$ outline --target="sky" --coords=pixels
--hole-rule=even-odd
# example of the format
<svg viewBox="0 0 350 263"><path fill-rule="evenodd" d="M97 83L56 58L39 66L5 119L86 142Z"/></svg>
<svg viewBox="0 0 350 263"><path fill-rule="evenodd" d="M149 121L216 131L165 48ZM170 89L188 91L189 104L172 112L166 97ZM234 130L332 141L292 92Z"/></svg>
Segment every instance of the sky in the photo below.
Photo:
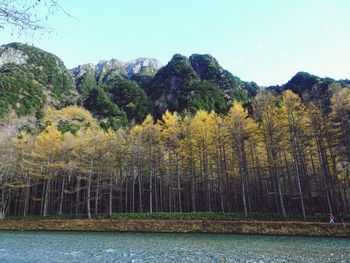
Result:
<svg viewBox="0 0 350 263"><path fill-rule="evenodd" d="M224 68L244 80L253 81L263 86L282 84L286 82L299 71L305 71L323 77L327 76L336 79L350 78L350 0L194 0L178 0L174 1L156 0L101 0L97 1L77 0L60 0L61 5L74 19L61 12L48 18L47 26L53 29L52 33L29 35L12 34L9 29L0 30L0 44L15 42L28 43L55 54L62 59L67 67L71 68L84 63L96 63L100 60L115 58L125 62L140 57L149 57L156 58L165 65L176 52L188 56L194 53L201 54L212 54Z"/></svg>

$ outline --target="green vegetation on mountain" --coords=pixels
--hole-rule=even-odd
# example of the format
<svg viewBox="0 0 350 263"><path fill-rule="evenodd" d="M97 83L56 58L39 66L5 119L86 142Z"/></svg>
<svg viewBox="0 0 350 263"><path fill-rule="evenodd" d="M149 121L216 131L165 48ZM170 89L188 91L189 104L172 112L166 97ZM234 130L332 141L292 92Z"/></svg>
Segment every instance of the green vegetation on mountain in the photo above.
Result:
<svg viewBox="0 0 350 263"><path fill-rule="evenodd" d="M80 96L80 100L83 101L86 99L91 90L95 89L97 86L96 80L93 72L90 71L90 72L85 73L85 74L77 79L76 82L77 91L79 92Z"/></svg>
<svg viewBox="0 0 350 263"><path fill-rule="evenodd" d="M226 113L228 108L224 96L220 91L217 86L208 81L195 81L191 83L190 90L185 91L177 96L174 103L178 103L172 107L172 103L168 106L175 111L179 110L181 112L187 110L191 113L195 113L200 109L208 111L214 110L215 112L222 113Z"/></svg>
<svg viewBox="0 0 350 263"><path fill-rule="evenodd" d="M51 54L34 47L18 43L13 43L0 47L0 61L3 63L0 66L0 118L2 118L11 111L13 111L20 116L33 114L38 111L46 104L52 104L59 107L74 102L76 92L73 79L61 60L55 56Z"/></svg>
<svg viewBox="0 0 350 263"><path fill-rule="evenodd" d="M216 59L210 55L193 54L188 58L179 54L174 55L167 65L160 68L160 63L154 59L141 58L125 63L115 59L100 61L97 65L85 64L71 70L72 78L60 59L51 54L31 46L18 43L13 43L0 47L0 119L13 112L19 116L34 115L41 116L44 108L48 106L61 107L75 102L88 108L105 128L111 127L116 128L125 125L133 120L139 123L151 112L157 119L167 110L182 113L187 112L194 113L198 110L214 111L218 113L226 113L229 106L236 100L247 104L252 109L250 102L260 89L256 83L243 81L226 70L222 68ZM300 72L284 85L266 88L278 94L285 90L291 90L300 96L304 102L316 100L324 105L329 111L331 92L339 87L344 87L350 84L348 80L338 81L328 78L320 78L304 72Z"/></svg>
<svg viewBox="0 0 350 263"><path fill-rule="evenodd" d="M221 67L215 58L210 55L202 55L194 54L189 57L192 66L200 77L202 79L207 80L220 87L226 96L227 100L237 100L243 102L247 102L251 96L255 96L259 89L256 83L252 82L247 82L241 81L238 77L234 76L229 72Z"/></svg>
<svg viewBox="0 0 350 263"><path fill-rule="evenodd" d="M313 102L322 105L324 111L330 111L331 97L333 93L342 88L346 87L350 85L350 80L335 80L331 78L321 78L317 76L310 74L306 72L298 72L294 77L285 84L281 86L275 86L269 87L266 89L280 94L286 90L290 90L297 94L302 98L305 103Z"/></svg>
<svg viewBox="0 0 350 263"><path fill-rule="evenodd" d="M111 128L116 129L125 126L128 122L124 111L119 108L110 98L102 87L98 86L90 91L88 96L84 102L84 107L92 112L94 116L101 120L100 123L103 128Z"/></svg>
<svg viewBox="0 0 350 263"><path fill-rule="evenodd" d="M184 56L177 54L172 59L167 65L159 70L154 79L148 91L151 99L155 103L154 114L158 118L165 110L182 112L186 110L193 113L200 109L209 110L207 111L214 110L220 113L226 112L227 108L227 104L224 98L224 93L221 92L218 86L209 81L201 79L192 66L190 60Z"/></svg>
<svg viewBox="0 0 350 263"><path fill-rule="evenodd" d="M136 120L136 122L142 122L145 118L151 111L151 106L146 93L136 82L128 80L122 79L115 79L107 82L107 90L110 95L111 99L115 104L120 106L122 110L126 113L128 120Z"/></svg>

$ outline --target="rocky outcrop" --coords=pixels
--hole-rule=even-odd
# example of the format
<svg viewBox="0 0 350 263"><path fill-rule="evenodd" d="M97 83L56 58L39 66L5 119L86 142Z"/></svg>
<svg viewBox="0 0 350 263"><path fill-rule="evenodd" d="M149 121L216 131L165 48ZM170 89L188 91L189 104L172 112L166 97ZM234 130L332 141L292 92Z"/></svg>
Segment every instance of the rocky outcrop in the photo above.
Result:
<svg viewBox="0 0 350 263"><path fill-rule="evenodd" d="M139 58L125 63L119 60L115 59L107 60L103 60L99 61L96 65L90 64L81 65L77 67L70 70L72 76L76 79L80 78L86 74L93 72L94 75L97 82L105 82L110 79L114 77L119 76L123 78L132 79L137 74L154 76L162 66L158 60L151 58Z"/></svg>
<svg viewBox="0 0 350 263"><path fill-rule="evenodd" d="M74 78L79 78L86 74L90 72L94 72L95 70L95 65L91 63L87 64L84 64L70 70L70 72Z"/></svg>
<svg viewBox="0 0 350 263"><path fill-rule="evenodd" d="M23 64L27 63L28 57L25 53L20 50L10 47L9 47L4 46L0 47L0 68L5 64L11 63L14 64Z"/></svg>
<svg viewBox="0 0 350 263"><path fill-rule="evenodd" d="M130 61L126 63L125 64L125 68L127 77L130 79L135 75L138 74L142 74L155 75L160 68L162 67L161 63L157 60L152 58L138 58L138 59Z"/></svg>

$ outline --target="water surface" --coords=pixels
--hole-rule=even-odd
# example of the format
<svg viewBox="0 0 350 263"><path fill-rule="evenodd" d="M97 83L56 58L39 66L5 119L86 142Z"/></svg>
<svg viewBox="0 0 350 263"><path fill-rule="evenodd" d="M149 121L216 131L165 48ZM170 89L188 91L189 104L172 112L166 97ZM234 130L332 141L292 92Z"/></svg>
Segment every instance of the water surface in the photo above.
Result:
<svg viewBox="0 0 350 263"><path fill-rule="evenodd" d="M92 233L70 232L22 232L0 231L0 263L9 263L74 262L205 262L244 262L248 263L283 262L350 262L350 239L342 238L322 238L244 235L189 234L141 233Z"/></svg>

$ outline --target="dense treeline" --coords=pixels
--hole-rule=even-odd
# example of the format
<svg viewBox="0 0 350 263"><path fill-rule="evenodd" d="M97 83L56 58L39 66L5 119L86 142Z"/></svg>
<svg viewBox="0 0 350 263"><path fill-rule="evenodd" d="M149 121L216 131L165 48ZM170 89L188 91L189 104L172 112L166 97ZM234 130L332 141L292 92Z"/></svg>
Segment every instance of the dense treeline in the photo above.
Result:
<svg viewBox="0 0 350 263"><path fill-rule="evenodd" d="M87 215L90 219L93 214L123 212L167 212L208 211L257 213L277 213L283 216L294 215L304 216L328 212L348 214L350 209L350 88L335 87L332 91L332 97L309 100L305 98L301 100L299 96L288 90L278 96L268 92L260 92L253 100L249 112L239 103L235 101L225 116L200 110L193 115L166 112L157 122L149 114L142 123L126 128L103 130L87 110L72 105L60 110L49 109L45 112L39 131L22 131L17 137L7 141L1 141L0 156L0 217L7 215L21 216L58 214L63 215Z"/></svg>

